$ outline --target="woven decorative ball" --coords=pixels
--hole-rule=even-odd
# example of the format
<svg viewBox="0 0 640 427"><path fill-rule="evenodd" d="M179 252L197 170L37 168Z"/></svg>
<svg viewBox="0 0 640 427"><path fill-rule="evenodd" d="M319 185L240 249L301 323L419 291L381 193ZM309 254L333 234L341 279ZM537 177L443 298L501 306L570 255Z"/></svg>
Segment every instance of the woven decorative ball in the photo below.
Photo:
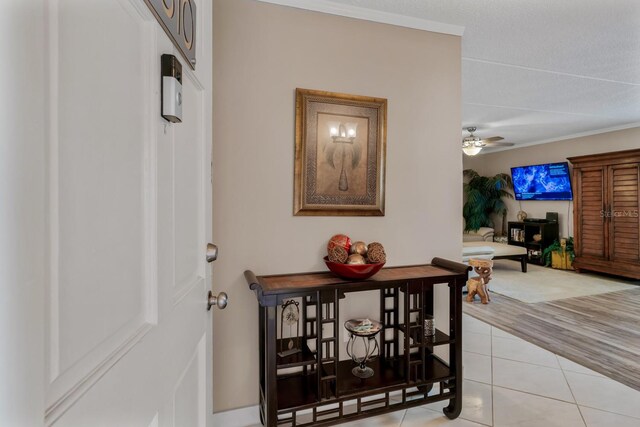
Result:
<svg viewBox="0 0 640 427"><path fill-rule="evenodd" d="M386 263L386 254L382 245L377 246L373 246L369 245L369 247L367 255L367 259L369 263Z"/></svg>
<svg viewBox="0 0 640 427"><path fill-rule="evenodd" d="M370 249L374 247L378 247L382 249L384 252L384 248L382 244L378 242L373 242L368 244L368 249Z"/></svg>
<svg viewBox="0 0 640 427"><path fill-rule="evenodd" d="M334 246L328 250L328 257L331 262L340 263L345 263L349 256L348 251L344 247L340 246Z"/></svg>

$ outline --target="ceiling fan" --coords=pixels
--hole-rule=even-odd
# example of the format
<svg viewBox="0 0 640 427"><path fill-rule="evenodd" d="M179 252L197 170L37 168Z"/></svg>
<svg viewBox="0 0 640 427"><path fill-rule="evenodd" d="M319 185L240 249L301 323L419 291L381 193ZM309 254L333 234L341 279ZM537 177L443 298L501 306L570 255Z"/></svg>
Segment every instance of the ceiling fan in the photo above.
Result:
<svg viewBox="0 0 640 427"><path fill-rule="evenodd" d="M462 149L464 153L470 156L473 156L477 154L485 147L506 147L513 146L513 143L503 142L497 142L505 139L499 136L496 136L488 138L482 138L474 136L473 132L477 131L477 127L467 127L466 129L470 135L462 139Z"/></svg>

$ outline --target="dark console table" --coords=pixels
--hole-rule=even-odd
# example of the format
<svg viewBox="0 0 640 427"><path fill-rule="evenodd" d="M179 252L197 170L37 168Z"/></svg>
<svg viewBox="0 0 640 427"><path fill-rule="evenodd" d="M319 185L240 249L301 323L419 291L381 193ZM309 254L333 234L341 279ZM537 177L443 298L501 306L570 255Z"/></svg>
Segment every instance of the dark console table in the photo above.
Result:
<svg viewBox="0 0 640 427"><path fill-rule="evenodd" d="M443 414L452 419L459 416L462 404L462 293L470 268L463 264L435 257L429 265L384 268L370 279L359 281L341 279L328 272L259 276L250 271L244 272L249 288L255 292L259 305L259 402L261 422L268 427L285 426L327 426L438 401L450 400ZM374 308L384 326L379 334L380 356L367 364L375 371L373 377L362 379L352 375L353 361L339 359L339 333L342 327L338 302L342 299L357 298L357 292L379 290L379 308ZM279 355L283 338L278 336L280 306L292 298L300 302L300 336L296 338L302 351L283 357ZM424 336L424 318L434 313L434 290L436 286L449 287L449 323L438 327L434 336ZM434 348L447 345L449 352L449 364L434 353ZM437 392L431 393L434 383L439 386Z"/></svg>

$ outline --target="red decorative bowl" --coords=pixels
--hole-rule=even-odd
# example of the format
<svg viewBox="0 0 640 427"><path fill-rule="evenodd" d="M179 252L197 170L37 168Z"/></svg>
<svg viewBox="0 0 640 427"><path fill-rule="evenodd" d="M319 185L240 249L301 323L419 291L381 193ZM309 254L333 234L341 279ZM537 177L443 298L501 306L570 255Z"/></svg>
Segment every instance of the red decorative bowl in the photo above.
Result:
<svg viewBox="0 0 640 427"><path fill-rule="evenodd" d="M378 272L384 265L384 263L368 264L347 264L335 263L328 260L328 257L324 256L324 260L329 270L338 276L347 279L357 279L361 280L369 278Z"/></svg>

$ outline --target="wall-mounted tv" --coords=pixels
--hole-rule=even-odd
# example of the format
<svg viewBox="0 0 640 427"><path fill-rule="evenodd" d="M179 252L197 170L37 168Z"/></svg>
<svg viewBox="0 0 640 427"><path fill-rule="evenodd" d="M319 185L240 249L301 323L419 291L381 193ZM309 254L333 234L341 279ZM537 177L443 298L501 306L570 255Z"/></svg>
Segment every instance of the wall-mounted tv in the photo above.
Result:
<svg viewBox="0 0 640 427"><path fill-rule="evenodd" d="M515 167L511 168L515 196L517 200L573 200L570 178L568 162L561 162Z"/></svg>

